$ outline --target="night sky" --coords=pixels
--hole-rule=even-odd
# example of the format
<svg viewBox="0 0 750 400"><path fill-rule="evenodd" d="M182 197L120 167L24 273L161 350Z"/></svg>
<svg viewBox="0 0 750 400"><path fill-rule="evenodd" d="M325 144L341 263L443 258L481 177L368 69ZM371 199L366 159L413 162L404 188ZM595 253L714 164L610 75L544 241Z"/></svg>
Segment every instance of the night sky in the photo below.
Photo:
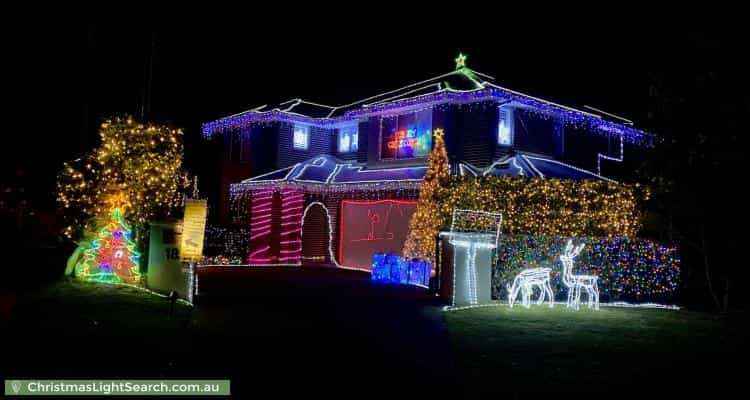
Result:
<svg viewBox="0 0 750 400"><path fill-rule="evenodd" d="M141 102L152 39L155 45L150 119L186 129L186 166L197 169L201 155L200 124L223 116L297 97L332 105L343 104L453 70L453 59L459 51L468 55L468 67L495 77L502 86L572 106L591 105L634 120L638 126L648 128L646 118L649 107L649 72L686 69L739 68L735 63L742 40L729 31L701 30L700 26L666 27L658 23L639 24L637 29L616 29L606 24L597 26L562 23L537 29L504 23L502 27L448 26L442 28L432 19L397 32L382 20L345 19L332 23L322 23L299 35L293 27L311 23L292 19L285 21L283 30L246 23L187 23L168 27L125 24L105 24L26 31L27 42L17 44L21 57L32 62L23 65L14 84L19 85L20 127L12 134L2 159L4 178L19 166L24 168L40 205L53 200L54 176L62 161L76 157L95 143L97 125L108 115L127 113L137 115ZM407 35L403 30L421 32Z"/></svg>

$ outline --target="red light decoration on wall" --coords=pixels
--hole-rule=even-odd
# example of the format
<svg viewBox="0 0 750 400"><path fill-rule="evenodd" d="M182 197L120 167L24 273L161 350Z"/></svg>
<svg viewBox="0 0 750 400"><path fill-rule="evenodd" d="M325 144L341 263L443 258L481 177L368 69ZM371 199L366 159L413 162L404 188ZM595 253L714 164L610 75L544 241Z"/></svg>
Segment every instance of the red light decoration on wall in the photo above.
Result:
<svg viewBox="0 0 750 400"><path fill-rule="evenodd" d="M371 267L372 255L377 252L400 252L407 234L409 221L416 208L417 201L388 199L378 200L354 200L346 199L341 201L341 211L339 221L339 249L338 256L339 262L344 268L359 269L369 271Z"/></svg>

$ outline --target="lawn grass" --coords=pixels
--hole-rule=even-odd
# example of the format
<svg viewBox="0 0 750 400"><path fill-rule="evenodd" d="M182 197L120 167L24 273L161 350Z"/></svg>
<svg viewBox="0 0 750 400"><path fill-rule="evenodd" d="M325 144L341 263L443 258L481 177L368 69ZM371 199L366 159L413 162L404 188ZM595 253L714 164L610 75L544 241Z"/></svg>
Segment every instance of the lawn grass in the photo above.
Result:
<svg viewBox="0 0 750 400"><path fill-rule="evenodd" d="M94 327L98 330L118 332L124 329L130 330L169 331L180 327L181 323L189 319L192 307L179 303L175 304L173 314L170 319L170 307L168 299L136 288L124 285L104 284L67 279L24 294L18 301L18 308L13 323L27 327L31 325L37 329L53 329L64 326L67 331L88 330Z"/></svg>
<svg viewBox="0 0 750 400"><path fill-rule="evenodd" d="M545 306L531 308L498 306L446 312L444 316L448 326L458 372L467 392L527 391L546 390L615 390L630 391L646 385L669 391L671 385L713 384L705 380L723 379L734 371L728 362L744 347L744 329L740 322L717 319L706 313L652 309L603 308L599 311L583 309L576 311L557 306L551 309Z"/></svg>
<svg viewBox="0 0 750 400"><path fill-rule="evenodd" d="M17 298L17 304L7 328L11 345L1 366L7 376L115 376L134 371L145 372L151 370L151 377L169 367L170 359L185 349L193 307L176 302L172 315L168 299L129 286L94 283L67 279L23 293Z"/></svg>

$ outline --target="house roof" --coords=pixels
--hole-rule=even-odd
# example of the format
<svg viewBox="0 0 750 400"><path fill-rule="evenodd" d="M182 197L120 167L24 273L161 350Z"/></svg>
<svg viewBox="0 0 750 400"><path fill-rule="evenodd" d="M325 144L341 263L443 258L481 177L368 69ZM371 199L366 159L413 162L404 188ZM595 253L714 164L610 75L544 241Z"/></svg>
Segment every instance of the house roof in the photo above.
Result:
<svg viewBox="0 0 750 400"><path fill-rule="evenodd" d="M607 135L620 135L626 142L642 145L651 145L654 138L651 134L635 128L629 121L596 109L590 108L586 111L573 108L511 90L498 85L493 77L470 69L464 66L451 72L347 104L336 106L321 104L301 99L294 99L275 105L266 105L204 124L203 133L207 137L219 132L238 129L257 123L277 121L286 121L328 127L333 127L352 122L371 115L395 113L413 108L448 103L462 103L493 100L510 104L556 118L564 123L585 127L595 133Z"/></svg>
<svg viewBox="0 0 750 400"><path fill-rule="evenodd" d="M541 157L520 152L516 152L515 154L498 159L486 168L478 168L464 162L459 164L459 174L465 176L484 176L489 175L523 177L552 178L561 179L584 180L603 180L611 182L616 182L611 179L590 171L568 164L549 158Z"/></svg>
<svg viewBox="0 0 750 400"><path fill-rule="evenodd" d="M261 184L277 182L289 182L327 184L340 184L395 181L421 181L426 171L427 166L381 169L366 169L364 165L356 162L344 161L330 155L321 155L285 168L244 180L240 184Z"/></svg>
<svg viewBox="0 0 750 400"><path fill-rule="evenodd" d="M417 182L422 180L427 170L427 166L420 166L380 169L367 169L365 165L356 162L344 161L330 155L321 155L285 168L244 180L239 184L256 185L284 182L293 183L336 184L370 183L394 181L405 182ZM499 159L486 168L478 168L464 162L459 164L459 175L470 176L504 175L508 176L586 180L604 180L614 182L610 179L580 168L551 159L536 156L519 152Z"/></svg>

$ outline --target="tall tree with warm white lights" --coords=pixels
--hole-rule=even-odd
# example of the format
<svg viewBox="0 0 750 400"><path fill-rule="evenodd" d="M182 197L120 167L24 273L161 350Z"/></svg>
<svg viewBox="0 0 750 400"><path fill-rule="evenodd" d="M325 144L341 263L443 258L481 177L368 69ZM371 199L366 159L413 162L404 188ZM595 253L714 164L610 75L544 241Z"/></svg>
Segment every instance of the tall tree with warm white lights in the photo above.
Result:
<svg viewBox="0 0 750 400"><path fill-rule="evenodd" d="M438 194L440 186L450 177L450 171L448 157L443 136L443 129L436 129L433 134L434 146L428 158L428 168L421 186L417 207L409 225L409 231L403 250L404 257L411 258L421 258L434 262L435 256L435 238L443 224L442 215L439 208Z"/></svg>
<svg viewBox="0 0 750 400"><path fill-rule="evenodd" d="M139 232L146 232L148 220L166 216L182 200L179 196L183 150L183 131L162 125L140 123L129 117L111 119L102 124L99 131L101 143L85 156L65 164L58 178L57 200L66 223L64 235L78 243L78 248L69 259L66 273L73 274L80 278L105 282L121 282L136 283L140 282L139 267ZM127 202L127 207L112 204L113 199L126 199L119 202Z"/></svg>
<svg viewBox="0 0 750 400"><path fill-rule="evenodd" d="M101 125L99 132L101 143L84 157L65 164L58 178L58 202L66 222L65 235L75 240L80 239L84 234L98 229L98 219L110 211L106 201L114 194L122 192L129 200L131 207L121 216L134 227L142 227L149 219L165 215L175 204L180 177L183 149L182 131L162 125L140 123L129 117L110 119Z"/></svg>

